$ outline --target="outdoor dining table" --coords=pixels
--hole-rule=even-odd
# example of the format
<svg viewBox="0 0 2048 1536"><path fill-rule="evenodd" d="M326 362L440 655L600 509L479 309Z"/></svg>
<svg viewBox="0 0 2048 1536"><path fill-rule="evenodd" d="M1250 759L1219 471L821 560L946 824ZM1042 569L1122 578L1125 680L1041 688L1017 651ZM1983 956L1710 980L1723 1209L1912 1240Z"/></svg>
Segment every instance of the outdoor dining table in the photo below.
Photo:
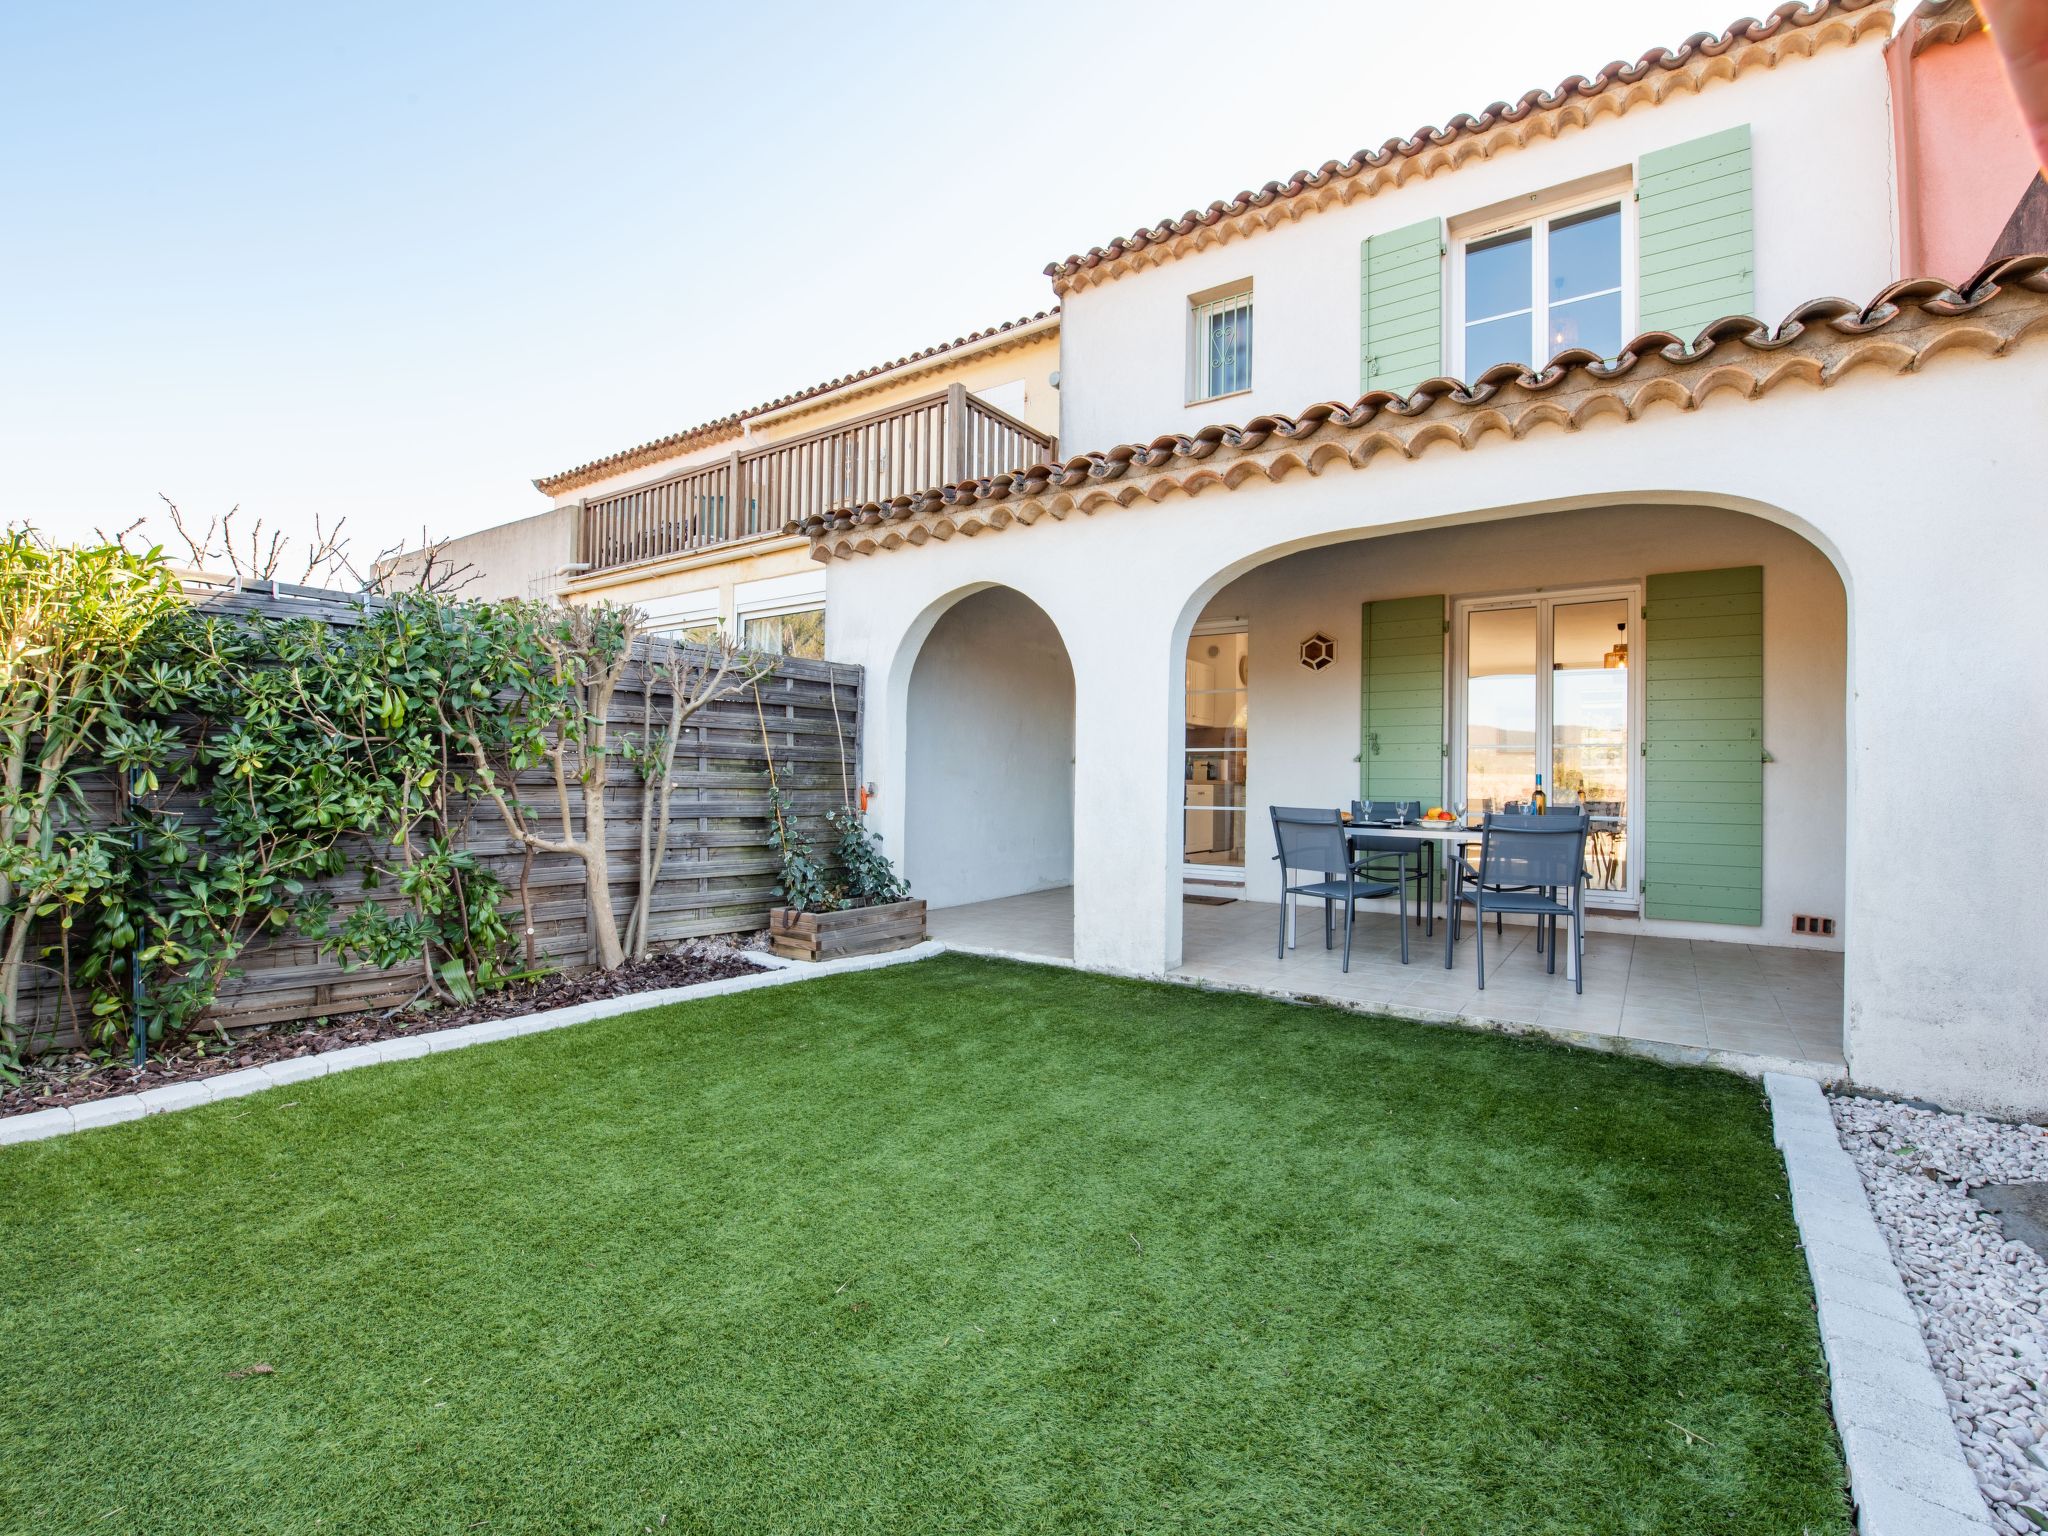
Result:
<svg viewBox="0 0 2048 1536"><path fill-rule="evenodd" d="M1462 860L1464 848L1482 842L1482 829L1455 822L1431 822L1415 821L1402 824L1386 822L1346 822L1346 839L1397 838L1415 842L1418 846L1433 845L1440 848L1444 885L1444 965L1447 970L1454 967L1453 930L1456 885L1453 876L1453 862ZM1574 936L1569 935L1564 948L1567 980L1577 980L1577 946Z"/></svg>
<svg viewBox="0 0 2048 1536"><path fill-rule="evenodd" d="M1354 822L1346 824L1346 838L1356 841L1366 838L1392 838L1415 842L1419 847L1434 846L1440 849L1444 891L1443 929L1445 937L1444 966L1449 970L1454 964L1451 921L1454 914L1454 885L1451 867L1453 861L1462 858L1463 848L1481 841L1481 831L1456 822Z"/></svg>

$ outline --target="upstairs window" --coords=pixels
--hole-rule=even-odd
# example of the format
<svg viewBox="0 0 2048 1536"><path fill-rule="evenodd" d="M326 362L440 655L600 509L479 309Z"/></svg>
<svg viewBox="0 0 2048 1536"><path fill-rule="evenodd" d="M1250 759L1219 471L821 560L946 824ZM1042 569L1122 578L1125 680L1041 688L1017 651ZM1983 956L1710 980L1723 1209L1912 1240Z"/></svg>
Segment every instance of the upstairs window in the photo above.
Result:
<svg viewBox="0 0 2048 1536"><path fill-rule="evenodd" d="M1455 329L1461 349L1454 372L1469 381L1500 362L1538 368L1565 349L1586 348L1607 359L1617 355L1625 338L1623 203L1609 202L1541 218L1463 242L1459 259L1460 317Z"/></svg>
<svg viewBox="0 0 2048 1536"><path fill-rule="evenodd" d="M1222 292L1194 296L1190 301L1190 332L1187 400L1190 405L1246 391L1251 388L1253 313L1253 297L1249 283Z"/></svg>

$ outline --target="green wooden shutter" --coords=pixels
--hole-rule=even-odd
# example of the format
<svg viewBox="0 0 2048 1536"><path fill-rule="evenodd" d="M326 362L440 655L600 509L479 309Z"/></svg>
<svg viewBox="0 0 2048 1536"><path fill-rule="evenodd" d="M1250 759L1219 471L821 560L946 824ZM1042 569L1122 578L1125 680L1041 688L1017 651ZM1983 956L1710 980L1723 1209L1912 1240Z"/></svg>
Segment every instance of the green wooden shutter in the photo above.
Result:
<svg viewBox="0 0 2048 1536"><path fill-rule="evenodd" d="M1639 329L1671 331L1690 343L1709 322L1730 314L1749 314L1755 309L1750 130L1747 124L1642 156L1638 169Z"/></svg>
<svg viewBox="0 0 2048 1536"><path fill-rule="evenodd" d="M1645 648L1647 698L1644 916L1752 926L1761 923L1763 774L1763 573L1760 566L1657 575L1648 577Z"/></svg>
<svg viewBox="0 0 2048 1536"><path fill-rule="evenodd" d="M1360 798L1419 800L1425 809L1441 803L1444 766L1444 684L1445 644L1444 597L1439 595L1364 603L1363 608L1361 666L1362 689Z"/></svg>
<svg viewBox="0 0 2048 1536"><path fill-rule="evenodd" d="M1443 371L1441 345L1442 240L1439 220L1431 219L1367 238L1361 248L1361 393L1383 388L1405 394Z"/></svg>

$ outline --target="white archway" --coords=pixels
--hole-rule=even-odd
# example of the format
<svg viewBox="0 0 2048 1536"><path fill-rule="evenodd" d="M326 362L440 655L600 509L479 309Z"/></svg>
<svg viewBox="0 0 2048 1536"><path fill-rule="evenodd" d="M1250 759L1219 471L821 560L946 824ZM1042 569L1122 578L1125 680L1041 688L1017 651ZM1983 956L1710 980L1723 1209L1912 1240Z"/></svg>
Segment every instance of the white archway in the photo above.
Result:
<svg viewBox="0 0 2048 1536"><path fill-rule="evenodd" d="M955 596L919 626L914 659L894 671L901 680L905 751L902 804L904 871L914 891L936 909L1069 886L1073 880L1075 682L1065 643L1051 618L1033 600L1006 586L986 585Z"/></svg>
<svg viewBox="0 0 2048 1536"><path fill-rule="evenodd" d="M1595 929L1646 936L1823 949L1847 946L1854 930L1843 921L1838 939L1795 933L1795 914L1843 920L1851 907L1848 822L1853 686L1849 595L1840 557L1797 518L1710 498L1614 496L1574 505L1503 509L1389 529L1330 530L1242 556L1198 582L1176 618L1176 655L1199 628L1244 627L1250 636L1250 713L1246 896L1270 902L1271 842L1267 804L1339 804L1361 792L1361 607L1365 602L1441 595L1448 624L1461 610L1458 599L1515 603L1525 594L1637 591L1651 574L1756 565L1765 570L1763 745L1770 753L1764 773L1761 916L1736 927L1637 911L1634 890L1606 898ZM1448 636L1445 669L1446 804L1461 783L1455 724L1462 701L1455 678L1456 641ZM1640 778L1629 794L1627 855L1616 866L1639 882L1645 830L1655 833L1657 806L1640 797ZM1338 664L1313 672L1298 664L1299 641L1313 632L1335 636ZM1182 726L1175 717L1161 758L1180 757ZM1837 1007L1826 1044L1837 1055L1845 1034ZM1173 860L1162 873L1169 892L1179 889L1180 866ZM1633 696L1639 710L1646 695L1639 670ZM1630 725L1632 761L1642 721Z"/></svg>

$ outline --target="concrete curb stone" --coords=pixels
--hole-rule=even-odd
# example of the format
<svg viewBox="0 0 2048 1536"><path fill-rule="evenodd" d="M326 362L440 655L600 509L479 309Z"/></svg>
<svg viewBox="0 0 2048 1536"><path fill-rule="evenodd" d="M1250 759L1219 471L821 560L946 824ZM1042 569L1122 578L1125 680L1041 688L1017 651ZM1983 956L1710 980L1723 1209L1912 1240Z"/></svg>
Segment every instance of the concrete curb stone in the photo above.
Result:
<svg viewBox="0 0 2048 1536"><path fill-rule="evenodd" d="M1995 1529L1979 1492L1917 1322L1854 1165L1840 1141L1820 1086L1808 1079L1767 1072L1763 1080L1773 1114L1774 1140L1784 1158L1794 1211L1815 1292L1824 1352L1829 1366L1832 1406L1848 1465L1860 1536L1993 1536Z"/></svg>
<svg viewBox="0 0 2048 1536"><path fill-rule="evenodd" d="M945 953L948 946L929 940L917 945L883 954L812 963L786 960L757 951L741 951L742 958L758 967L758 973L590 1002L509 1019L496 1020L291 1059L90 1102L0 1118L0 1148L207 1104L375 1064L411 1059L707 997L722 996L920 961Z"/></svg>

